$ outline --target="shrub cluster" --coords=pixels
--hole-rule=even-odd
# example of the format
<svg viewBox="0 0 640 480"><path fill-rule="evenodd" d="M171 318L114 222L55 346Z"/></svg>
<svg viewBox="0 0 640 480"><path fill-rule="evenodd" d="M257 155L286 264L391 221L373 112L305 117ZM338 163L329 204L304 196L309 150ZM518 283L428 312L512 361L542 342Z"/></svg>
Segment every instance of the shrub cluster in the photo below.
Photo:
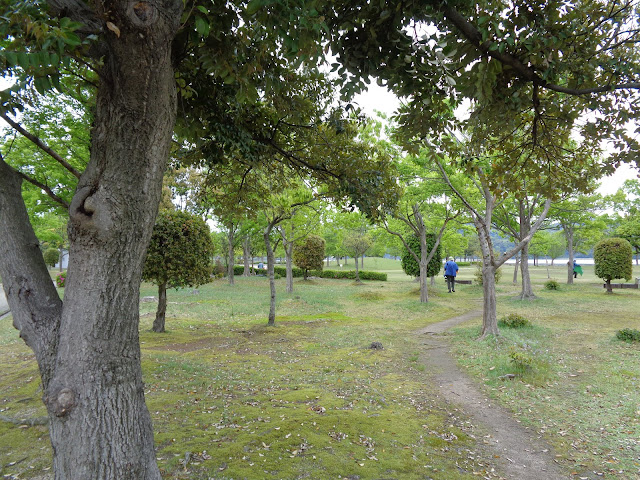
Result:
<svg viewBox="0 0 640 480"><path fill-rule="evenodd" d="M518 314L514 314L512 313L502 318L498 321L499 326L511 328L521 328L529 325L529 320L525 318Z"/></svg>
<svg viewBox="0 0 640 480"><path fill-rule="evenodd" d="M513 347L511 347L509 355L511 362L519 373L524 373L531 368L532 362L532 357L524 351L518 350Z"/></svg>
<svg viewBox="0 0 640 480"><path fill-rule="evenodd" d="M308 272L308 275L316 277L334 279L355 279L355 270L349 270L340 271L332 270L313 270ZM361 280L387 281L387 273L365 271L360 271L359 274ZM281 278L286 277L286 267L280 266L274 266L274 273ZM292 273L294 278L299 278L304 276L304 270L293 266ZM234 275L242 275L244 271L244 266L234 266ZM256 270L252 269L252 273L258 273L262 274L266 272L266 270Z"/></svg>
<svg viewBox="0 0 640 480"><path fill-rule="evenodd" d="M640 342L640 331L636 329L632 329L626 328L627 329L619 330L616 334L616 338L623 341L628 342Z"/></svg>
<svg viewBox="0 0 640 480"><path fill-rule="evenodd" d="M475 282L480 285L483 285L482 267L482 263L480 262L476 262L475 264L476 268L474 274ZM494 276L496 285L500 281L502 274L502 269L498 268L495 272Z"/></svg>
<svg viewBox="0 0 640 480"><path fill-rule="evenodd" d="M62 272L57 275L56 278L55 282L57 287L60 288L64 288L66 283L66 272Z"/></svg>
<svg viewBox="0 0 640 480"><path fill-rule="evenodd" d="M558 290L560 289L560 285L558 281L554 279L548 279L544 284L544 288L548 290Z"/></svg>

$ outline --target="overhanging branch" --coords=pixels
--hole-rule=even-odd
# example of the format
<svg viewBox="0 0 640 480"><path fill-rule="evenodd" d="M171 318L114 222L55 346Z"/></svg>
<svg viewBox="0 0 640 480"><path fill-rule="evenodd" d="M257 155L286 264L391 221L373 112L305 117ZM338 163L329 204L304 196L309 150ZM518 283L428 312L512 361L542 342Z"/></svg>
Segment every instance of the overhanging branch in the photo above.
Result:
<svg viewBox="0 0 640 480"><path fill-rule="evenodd" d="M34 135L27 131L20 125L9 117L5 112L0 113L0 117L4 120L13 128L33 143L39 148L50 156L55 160L73 175L79 179L82 174L65 160L56 152L44 143L44 142Z"/></svg>

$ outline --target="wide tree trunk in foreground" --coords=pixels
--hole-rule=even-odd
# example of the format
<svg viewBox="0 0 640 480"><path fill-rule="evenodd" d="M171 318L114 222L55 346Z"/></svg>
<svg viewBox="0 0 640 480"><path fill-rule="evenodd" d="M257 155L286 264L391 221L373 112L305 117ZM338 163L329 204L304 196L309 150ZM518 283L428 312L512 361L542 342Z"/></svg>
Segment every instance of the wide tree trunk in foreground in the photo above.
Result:
<svg viewBox="0 0 640 480"><path fill-rule="evenodd" d="M70 208L69 238L70 242L69 264L63 305L58 297L45 266L19 194L20 182L15 173L0 160L0 227L3 239L0 255L0 271L16 327L25 341L34 351L40 368L44 393L43 398L48 410L56 480L102 479L135 480L161 479L155 457L151 419L144 400L138 331L139 317L139 291L143 261L159 204L163 174L168 156L176 109L175 80L171 63L171 42L179 23L182 5L181 1L147 2L112 1L95 3L96 15L118 24L119 36L105 28L104 43L104 66L101 71L92 136L90 161L80 180ZM77 2L69 2L67 14L77 8Z"/></svg>

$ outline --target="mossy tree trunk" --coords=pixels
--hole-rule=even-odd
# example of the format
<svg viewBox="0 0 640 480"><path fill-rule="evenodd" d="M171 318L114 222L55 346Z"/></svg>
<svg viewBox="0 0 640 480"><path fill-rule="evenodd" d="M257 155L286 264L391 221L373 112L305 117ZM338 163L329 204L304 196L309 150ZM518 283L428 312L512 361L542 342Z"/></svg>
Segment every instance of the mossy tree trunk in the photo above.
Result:
<svg viewBox="0 0 640 480"><path fill-rule="evenodd" d="M151 418L145 404L138 333L140 283L145 252L152 233L176 116L175 78L171 58L171 44L181 18L182 1L134 2L118 0L90 3L101 26L106 18L117 19L120 35L96 29L102 43L103 65L100 69L91 136L90 160L78 183L69 211L69 263L63 304L59 298L44 263L20 193L20 176L0 159L0 225L3 240L0 249L0 272L16 326L25 342L34 352L40 369L44 402L47 406L55 480L104 479L133 480L161 480L156 461ZM92 12L85 3L61 0L49 3L61 16L86 15Z"/></svg>

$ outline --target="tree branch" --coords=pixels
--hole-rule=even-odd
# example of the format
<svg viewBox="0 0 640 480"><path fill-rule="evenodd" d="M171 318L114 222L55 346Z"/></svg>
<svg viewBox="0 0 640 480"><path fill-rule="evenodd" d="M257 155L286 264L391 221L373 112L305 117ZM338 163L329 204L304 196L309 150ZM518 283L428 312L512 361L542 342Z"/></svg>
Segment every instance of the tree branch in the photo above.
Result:
<svg viewBox="0 0 640 480"><path fill-rule="evenodd" d="M77 170L52 149L43 142L39 138L25 130L23 127L13 120L4 112L0 113L0 117L4 120L13 128L50 156L66 169L77 178L79 179L82 173Z"/></svg>
<svg viewBox="0 0 640 480"><path fill-rule="evenodd" d="M58 337L62 308L62 302L57 293L43 259L38 240L30 223L28 215L21 193L22 176L4 161L0 154L0 232L3 240L0 244L0 275L3 281L3 286L12 312L14 325L27 345L33 349L38 362L45 392L53 374L58 343Z"/></svg>
<svg viewBox="0 0 640 480"><path fill-rule="evenodd" d="M53 192L50 187L30 177L22 172L16 170L16 174L28 182L39 188L44 191L47 195L57 203L63 207L68 210L71 205Z"/></svg>
<svg viewBox="0 0 640 480"><path fill-rule="evenodd" d="M616 90L635 89L640 89L640 82L632 82L615 85L606 85L597 87L582 89L564 87L548 83L537 74L533 68L525 64L517 57L509 53L499 51L499 49L491 49L492 42L487 41L483 42L481 34L477 28L465 18L454 8L445 4L442 9L445 16L462 34L467 40L484 54L499 61L504 65L510 66L519 76L523 80L529 81L542 88L574 96L580 96L607 92Z"/></svg>

